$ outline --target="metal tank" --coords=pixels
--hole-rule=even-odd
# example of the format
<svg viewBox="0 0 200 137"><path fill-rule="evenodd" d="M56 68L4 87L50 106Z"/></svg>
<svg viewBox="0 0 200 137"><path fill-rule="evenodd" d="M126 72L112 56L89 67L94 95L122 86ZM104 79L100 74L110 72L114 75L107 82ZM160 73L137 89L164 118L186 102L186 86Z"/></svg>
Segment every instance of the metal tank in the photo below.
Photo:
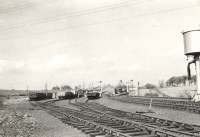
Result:
<svg viewBox="0 0 200 137"><path fill-rule="evenodd" d="M196 76L196 92L193 98L193 101L198 102L200 102L200 29L196 29L198 30L192 30L183 32L184 44L184 54L187 56L191 56L192 58L193 59L189 61L188 64L187 68L188 72L188 79L191 79L190 66L191 64L195 64Z"/></svg>
<svg viewBox="0 0 200 137"><path fill-rule="evenodd" d="M184 42L184 54L187 55L200 55L200 30L189 30L191 31L187 31L183 32Z"/></svg>

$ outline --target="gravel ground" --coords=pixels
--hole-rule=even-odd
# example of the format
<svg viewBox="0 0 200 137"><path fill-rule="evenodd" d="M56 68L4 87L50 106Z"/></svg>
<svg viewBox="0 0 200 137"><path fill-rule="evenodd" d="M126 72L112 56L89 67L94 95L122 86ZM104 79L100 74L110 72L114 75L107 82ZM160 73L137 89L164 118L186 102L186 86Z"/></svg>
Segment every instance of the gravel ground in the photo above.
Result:
<svg viewBox="0 0 200 137"><path fill-rule="evenodd" d="M16 100L18 102L19 100L15 98L14 98L7 100L8 99L4 99L2 102L0 117L0 136L5 137L28 137L32 136L34 130L37 126L36 125L36 121L28 112L26 113L22 112L24 111L17 110L17 105ZM22 99L21 97L20 99ZM25 101L25 98L24 99Z"/></svg>
<svg viewBox="0 0 200 137"><path fill-rule="evenodd" d="M86 137L89 135L86 135L80 131L62 123L61 121L47 113L39 108L34 107L29 104L27 98L21 97L11 97L13 98L3 100L0 101L0 137ZM187 112L168 109L158 108L152 107L152 110L157 113L149 114L148 115L177 121L200 125L200 119L199 114L194 114ZM103 98L95 100L89 100L89 102L97 102L113 108L122 110L130 112L143 111L148 111L148 106L124 103L119 101L111 100L107 97L103 97ZM57 102L56 101L56 105L67 107L73 107L69 105L69 100L62 100ZM85 98L81 98L76 101L84 102L88 99ZM76 100L72 100L73 103Z"/></svg>
<svg viewBox="0 0 200 137"><path fill-rule="evenodd" d="M32 113L35 118L39 121L39 127L43 127L37 130L37 132L35 132L34 137L86 137L86 135L80 131L69 126L64 124L60 121L54 117L41 110L37 110L39 111L35 111Z"/></svg>
<svg viewBox="0 0 200 137"><path fill-rule="evenodd" d="M27 98L21 97L13 97L8 100L6 98L3 103L2 102L3 106L0 106L0 137L87 137L87 135L61 122L61 121L40 109L35 107L31 106L28 101Z"/></svg>

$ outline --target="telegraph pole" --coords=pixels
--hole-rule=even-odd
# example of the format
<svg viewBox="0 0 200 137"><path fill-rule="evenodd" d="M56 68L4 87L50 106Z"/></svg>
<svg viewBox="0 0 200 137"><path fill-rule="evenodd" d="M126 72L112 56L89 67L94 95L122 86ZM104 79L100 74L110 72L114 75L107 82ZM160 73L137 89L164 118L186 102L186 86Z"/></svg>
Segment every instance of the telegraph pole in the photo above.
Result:
<svg viewBox="0 0 200 137"><path fill-rule="evenodd" d="M137 89L137 93L138 91L137 96L139 96L139 88L140 84L138 80Z"/></svg>
<svg viewBox="0 0 200 137"><path fill-rule="evenodd" d="M129 93L129 81L126 82L127 93Z"/></svg>
<svg viewBox="0 0 200 137"><path fill-rule="evenodd" d="M45 89L46 95L47 97L48 89L47 80L45 83Z"/></svg>
<svg viewBox="0 0 200 137"><path fill-rule="evenodd" d="M102 81L99 81L100 85L100 90L102 93Z"/></svg>
<svg viewBox="0 0 200 137"><path fill-rule="evenodd" d="M27 90L28 98L30 98L29 87L27 84Z"/></svg>

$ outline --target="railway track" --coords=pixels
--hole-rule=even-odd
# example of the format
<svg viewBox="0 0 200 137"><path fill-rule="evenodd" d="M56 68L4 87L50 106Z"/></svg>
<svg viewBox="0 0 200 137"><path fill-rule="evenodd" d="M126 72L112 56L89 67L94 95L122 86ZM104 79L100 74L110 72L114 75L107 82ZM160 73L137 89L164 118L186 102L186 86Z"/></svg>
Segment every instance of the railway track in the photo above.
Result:
<svg viewBox="0 0 200 137"><path fill-rule="evenodd" d="M63 107L56 106L51 103L35 103L31 105L39 106L62 121L63 122L88 134L91 136L99 136L110 137L114 136L123 137L135 137L133 136L142 137L189 137L193 136L195 137L199 137L200 127L195 125L190 125L183 123L150 117L144 115L133 113L126 112L114 109L95 103L75 103L69 103L80 110Z"/></svg>
<svg viewBox="0 0 200 137"><path fill-rule="evenodd" d="M200 103L198 102L194 102L187 99L177 98L157 98L151 97L153 98L147 97L134 97L122 96L120 97L110 97L110 99L111 99L127 103L131 103L144 105L148 106L151 103L152 106L159 107L174 109L179 110L186 111L194 113L196 113L200 114ZM152 102L151 100L152 98Z"/></svg>
<svg viewBox="0 0 200 137"><path fill-rule="evenodd" d="M83 131L85 133L90 135L94 137L98 136L111 137L119 136L117 137L135 137L133 136L142 137L160 137L155 134L151 134L150 131L144 128L140 127L136 127L136 126L121 120L119 120L112 118L100 115L95 113L82 111L78 111L73 109L65 108L52 105L47 105L36 103L35 103L31 105L38 106L39 106L45 110L52 115L56 117L65 123L72 126L73 127Z"/></svg>
<svg viewBox="0 0 200 137"><path fill-rule="evenodd" d="M78 106L84 110L89 109L92 111L99 113L104 113L104 115L108 115L123 119L128 120L134 123L140 125L138 126L143 126L150 129L154 131L158 130L159 131L163 131L168 134L173 134L174 136L178 135L179 136L200 136L200 126L196 125L190 125L186 123L184 123L162 119L154 117L152 117L135 113L132 113L114 109L108 107L95 103L76 103L72 105L74 105Z"/></svg>

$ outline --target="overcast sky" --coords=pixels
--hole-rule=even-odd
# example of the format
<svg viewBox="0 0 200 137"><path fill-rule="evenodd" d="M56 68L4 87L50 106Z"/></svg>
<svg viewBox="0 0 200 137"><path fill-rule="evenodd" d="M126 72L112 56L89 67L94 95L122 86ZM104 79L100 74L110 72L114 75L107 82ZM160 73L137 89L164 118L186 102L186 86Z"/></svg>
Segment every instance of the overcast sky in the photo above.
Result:
<svg viewBox="0 0 200 137"><path fill-rule="evenodd" d="M74 85L83 81L90 82L96 82L100 80L107 82L116 83L121 79L126 81L132 79L135 81L158 83L159 80L165 80L174 75L186 75L186 58L183 52L183 41L181 32L186 29L195 28L199 27L200 21L200 0L72 0L0 0L0 88L3 89L25 89L27 84L32 89L39 89L44 87L45 81L47 81L50 87L54 85L69 84Z"/></svg>

